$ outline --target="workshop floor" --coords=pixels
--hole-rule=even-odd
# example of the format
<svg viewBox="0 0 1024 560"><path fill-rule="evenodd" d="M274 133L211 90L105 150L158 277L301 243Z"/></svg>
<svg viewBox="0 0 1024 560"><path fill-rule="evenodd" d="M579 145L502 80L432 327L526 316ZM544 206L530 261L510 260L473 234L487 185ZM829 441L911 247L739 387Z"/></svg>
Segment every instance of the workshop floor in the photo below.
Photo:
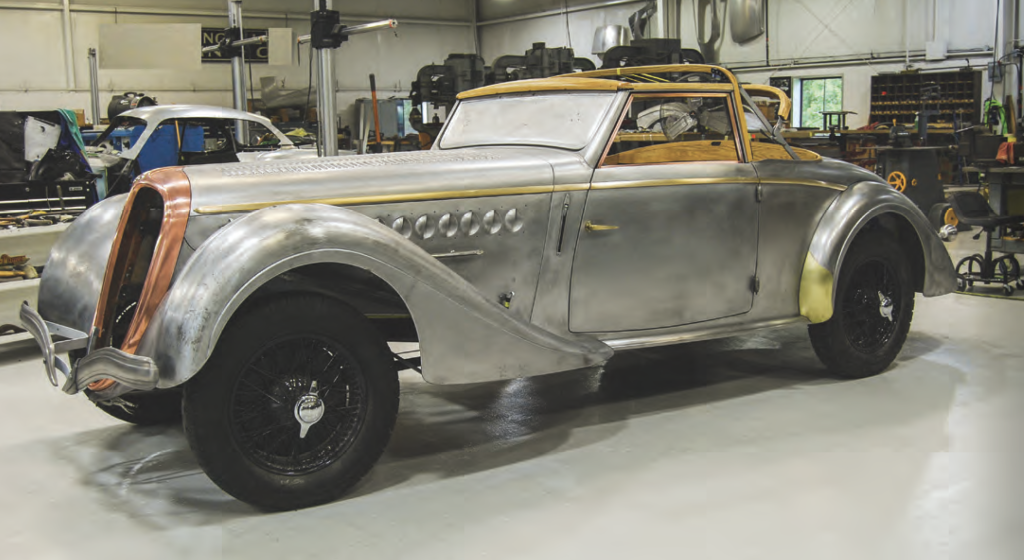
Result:
<svg viewBox="0 0 1024 560"><path fill-rule="evenodd" d="M908 344L893 367L881 376L859 381L830 380L813 355L803 327L772 331L754 336L618 355L603 374L574 373L508 382L453 387L429 386L409 371L403 374L401 411L394 437L384 458L347 500L303 511L264 515L226 496L199 471L179 428L136 429L106 416L83 398L69 398L47 384L31 340L9 343L0 354L0 559L296 558L521 558L878 559L1024 559L1024 469L1024 302L953 295L919 300ZM972 249L962 235L953 251Z"/></svg>

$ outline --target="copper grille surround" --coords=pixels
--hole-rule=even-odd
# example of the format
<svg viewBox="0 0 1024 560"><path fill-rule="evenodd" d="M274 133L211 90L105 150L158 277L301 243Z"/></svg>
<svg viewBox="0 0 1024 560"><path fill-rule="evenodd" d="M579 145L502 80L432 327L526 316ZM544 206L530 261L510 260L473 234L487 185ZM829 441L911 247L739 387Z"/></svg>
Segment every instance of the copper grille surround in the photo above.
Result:
<svg viewBox="0 0 1024 560"><path fill-rule="evenodd" d="M133 318L120 348L124 352L134 354L157 307L169 289L183 239L191 207L191 185L182 167L170 167L152 171L142 175L135 182L126 202L111 249L94 318L94 326L97 330L96 341L106 340L112 327L118 301L118 294L126 284L128 268L142 250L141 212L135 208L138 197L154 192L163 199L162 222ZM114 385L114 380L104 379L89 385L90 390L99 391Z"/></svg>

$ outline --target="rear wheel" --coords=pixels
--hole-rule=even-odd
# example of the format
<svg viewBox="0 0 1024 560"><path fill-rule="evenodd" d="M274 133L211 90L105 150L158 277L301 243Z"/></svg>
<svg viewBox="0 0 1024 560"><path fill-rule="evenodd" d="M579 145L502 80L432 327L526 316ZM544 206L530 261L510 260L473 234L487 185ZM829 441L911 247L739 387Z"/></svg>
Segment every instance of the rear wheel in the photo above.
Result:
<svg viewBox="0 0 1024 560"><path fill-rule="evenodd" d="M332 501L340 497L367 473L384 450L394 426L398 407L398 379L388 346L366 319L345 304L320 295L286 295L263 305L253 306L231 321L204 369L186 384L184 396L184 422L186 435L201 467L216 484L236 498L267 510L295 509Z"/></svg>
<svg viewBox="0 0 1024 560"><path fill-rule="evenodd" d="M824 323L809 325L809 335L815 352L829 370L841 377L858 378L876 375L888 367L901 350L910 327L914 306L914 296L908 267L902 251L892 238L879 232L870 231L863 233L856 238L841 266L834 301L833 317Z"/></svg>

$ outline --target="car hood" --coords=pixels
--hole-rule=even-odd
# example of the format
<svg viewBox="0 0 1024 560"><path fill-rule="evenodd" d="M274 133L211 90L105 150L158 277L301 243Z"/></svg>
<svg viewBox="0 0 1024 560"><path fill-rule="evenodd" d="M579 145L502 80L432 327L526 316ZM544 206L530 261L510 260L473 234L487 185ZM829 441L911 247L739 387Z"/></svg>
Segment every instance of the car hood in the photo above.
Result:
<svg viewBox="0 0 1024 560"><path fill-rule="evenodd" d="M501 189L515 189L524 187L549 188L553 185L552 159L579 158L575 153L552 154L550 150L530 148L474 148L468 149L334 157L293 161L278 161L196 166L184 168L192 187L192 207L198 213L219 213L250 210L256 207L293 202L328 202L337 205L392 201L472 196L469 191Z"/></svg>

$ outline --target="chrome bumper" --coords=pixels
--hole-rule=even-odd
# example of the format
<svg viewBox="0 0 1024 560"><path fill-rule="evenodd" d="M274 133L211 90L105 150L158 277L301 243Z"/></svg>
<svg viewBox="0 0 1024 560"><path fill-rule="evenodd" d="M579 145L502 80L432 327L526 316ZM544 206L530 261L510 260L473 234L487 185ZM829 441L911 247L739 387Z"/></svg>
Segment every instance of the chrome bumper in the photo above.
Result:
<svg viewBox="0 0 1024 560"><path fill-rule="evenodd" d="M90 335L74 329L46 321L27 302L23 302L20 312L21 322L25 329L32 334L42 351L47 375L54 387L59 385L58 371L66 378L62 390L69 394L77 393L93 382L108 378L136 390L150 390L155 388L158 380L158 369L151 358L129 354L114 348L102 348L91 352L77 362L73 368L59 356L72 350L87 349L91 347Z"/></svg>

